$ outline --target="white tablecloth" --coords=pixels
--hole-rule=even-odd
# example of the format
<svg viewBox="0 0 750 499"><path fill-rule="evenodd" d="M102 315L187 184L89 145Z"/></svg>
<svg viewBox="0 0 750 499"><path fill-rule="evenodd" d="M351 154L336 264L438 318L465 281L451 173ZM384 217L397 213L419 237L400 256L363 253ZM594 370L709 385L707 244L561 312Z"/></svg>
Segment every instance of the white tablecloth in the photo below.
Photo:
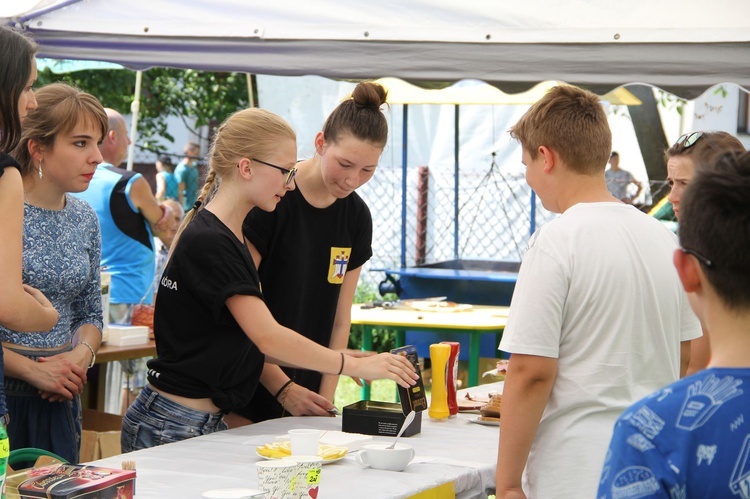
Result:
<svg viewBox="0 0 750 499"><path fill-rule="evenodd" d="M498 433L498 427L475 424L468 420L477 418L477 414L462 414L441 422L432 421L424 412L421 433L401 440L414 446L417 456L404 472L394 472L366 469L356 462L352 453L340 461L323 466L319 491L322 499L403 498L454 480L457 498L485 498L487 488L494 488ZM220 488L258 488L255 463L261 459L256 453L256 446L274 441L292 428L316 428L326 430L341 430L342 418L282 418L97 461L98 465L119 468L123 460L135 460L137 467L137 499L200 498L203 491ZM483 385L481 390L500 391L490 385ZM392 438L375 436L374 439L391 442Z"/></svg>

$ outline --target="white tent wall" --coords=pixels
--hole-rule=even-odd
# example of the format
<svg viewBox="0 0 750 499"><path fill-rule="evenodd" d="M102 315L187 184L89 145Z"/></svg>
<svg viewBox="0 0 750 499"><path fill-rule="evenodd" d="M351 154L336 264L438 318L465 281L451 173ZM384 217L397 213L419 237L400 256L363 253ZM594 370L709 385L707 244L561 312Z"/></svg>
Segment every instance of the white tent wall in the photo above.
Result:
<svg viewBox="0 0 750 499"><path fill-rule="evenodd" d="M619 0L527 0L523 2L431 0L384 0L380 2L329 0L279 0L270 3L253 0L44 0L38 8L5 9L0 22L25 26L40 43L42 57L105 60L136 68L163 66L283 75L317 75L341 78L375 78L391 76L420 81L454 81L472 77L517 91L545 80L555 79L591 86L598 94L624 83L646 82L692 98L714 83L733 82L750 89L750 2L743 0L714 0L708 5L702 0L631 0L625 4Z"/></svg>
<svg viewBox="0 0 750 499"><path fill-rule="evenodd" d="M530 195L524 180L525 170L521 162L520 145L508 135L508 130L527 109L528 105L461 105L460 110L459 156L461 184L465 187L459 201L462 208L459 218L461 256L465 258L518 260L524 250L530 227L528 216ZM453 258L453 189L455 158L454 105L413 105L409 105L407 171L408 224L406 251L407 265L413 265L415 258L414 214L416 210L417 166L429 166L430 176L427 242L429 261L439 261ZM390 136L376 175L358 191L371 208L374 220L374 257L365 267L362 279L371 283L382 278L382 274L370 275L366 270L398 267L400 258L403 145L402 104L393 104L385 107ZM297 131L299 159L314 155L313 139L331 110L354 89L355 84L316 77L257 76L260 106L286 118ZM623 158L623 163L637 178L646 179L646 173L630 118L625 106L607 106L615 146ZM540 225L554 216L537 203L536 224ZM486 180L493 158L493 154L502 179L496 175ZM526 213L519 216L509 216L520 199Z"/></svg>

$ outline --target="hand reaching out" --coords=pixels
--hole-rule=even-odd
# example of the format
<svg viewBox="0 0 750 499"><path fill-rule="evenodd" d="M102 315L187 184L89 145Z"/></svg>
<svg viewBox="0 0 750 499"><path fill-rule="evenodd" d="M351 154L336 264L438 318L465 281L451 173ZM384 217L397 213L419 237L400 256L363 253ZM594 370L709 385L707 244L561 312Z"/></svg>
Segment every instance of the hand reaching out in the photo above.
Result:
<svg viewBox="0 0 750 499"><path fill-rule="evenodd" d="M345 356L344 374L355 376L366 380L381 379L391 379L403 387L407 388L414 385L419 377L410 361L405 356L386 353L362 357Z"/></svg>

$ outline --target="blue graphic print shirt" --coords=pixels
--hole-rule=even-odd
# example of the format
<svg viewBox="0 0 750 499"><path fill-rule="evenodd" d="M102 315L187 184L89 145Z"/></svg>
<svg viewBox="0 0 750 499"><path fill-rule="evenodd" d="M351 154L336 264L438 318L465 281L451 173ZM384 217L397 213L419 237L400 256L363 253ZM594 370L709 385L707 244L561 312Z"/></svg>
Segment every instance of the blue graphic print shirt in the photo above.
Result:
<svg viewBox="0 0 750 499"><path fill-rule="evenodd" d="M59 312L59 321L50 331L39 334L20 333L0 327L0 337L1 341L29 347L67 350L75 332L84 324L92 324L101 331L102 323L100 272L101 239L99 225L96 215L88 203L68 194L65 207L61 210L49 210L26 204L24 213L23 252L23 282L41 290Z"/></svg>
<svg viewBox="0 0 750 499"><path fill-rule="evenodd" d="M710 368L676 382L645 398L628 408L617 421L606 459L597 498L668 498L672 499L734 497L740 499L750 499L750 389L750 368Z"/></svg>

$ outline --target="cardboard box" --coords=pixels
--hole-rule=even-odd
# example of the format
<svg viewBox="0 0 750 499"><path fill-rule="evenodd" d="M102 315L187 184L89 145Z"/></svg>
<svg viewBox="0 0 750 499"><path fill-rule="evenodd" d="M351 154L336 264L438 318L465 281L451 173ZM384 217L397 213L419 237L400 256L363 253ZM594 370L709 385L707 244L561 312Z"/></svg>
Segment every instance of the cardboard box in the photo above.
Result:
<svg viewBox="0 0 750 499"><path fill-rule="evenodd" d="M149 339L149 330L147 326L135 326L119 324L109 324L107 332L107 344L114 346L128 346L144 344L148 343Z"/></svg>
<svg viewBox="0 0 750 499"><path fill-rule="evenodd" d="M90 409L83 409L83 428L80 453L80 462L89 462L121 454L121 444L120 440L122 421L122 416L107 413Z"/></svg>
<svg viewBox="0 0 750 499"><path fill-rule="evenodd" d="M132 499L134 495L136 472L132 470L125 470L86 465L62 464L57 464L38 468L33 468L27 472L27 479L18 486L18 493L21 499L47 498L52 499L95 498L100 499Z"/></svg>
<svg viewBox="0 0 750 499"><path fill-rule="evenodd" d="M405 415L401 404L377 401L367 401L363 400L343 407L342 431L352 433L360 433L369 435L388 436L396 436L405 420ZM421 433L422 412L417 412L414 419L402 436L407 437Z"/></svg>

